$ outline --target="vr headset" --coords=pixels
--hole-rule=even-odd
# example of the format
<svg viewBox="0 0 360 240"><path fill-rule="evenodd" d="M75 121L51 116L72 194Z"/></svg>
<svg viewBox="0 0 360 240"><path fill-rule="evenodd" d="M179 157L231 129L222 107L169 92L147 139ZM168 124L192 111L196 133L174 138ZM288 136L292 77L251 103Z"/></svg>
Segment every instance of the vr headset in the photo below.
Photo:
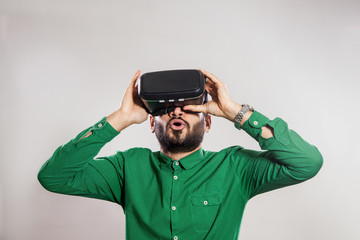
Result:
<svg viewBox="0 0 360 240"><path fill-rule="evenodd" d="M140 76L138 91L140 97L146 107L147 112L154 116L165 114L172 111L177 107L182 107L186 105L200 105L206 103L208 100L208 96L204 85L206 80L201 71L193 69L185 69L183 70L172 70L152 72L145 73Z"/></svg>

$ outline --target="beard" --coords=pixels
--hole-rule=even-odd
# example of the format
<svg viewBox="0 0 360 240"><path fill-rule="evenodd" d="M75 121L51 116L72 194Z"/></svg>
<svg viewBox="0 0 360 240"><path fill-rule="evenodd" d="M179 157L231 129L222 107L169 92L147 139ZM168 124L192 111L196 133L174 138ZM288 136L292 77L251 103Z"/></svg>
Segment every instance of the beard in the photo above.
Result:
<svg viewBox="0 0 360 240"><path fill-rule="evenodd" d="M189 152L194 150L202 143L204 134L204 121L202 120L197 123L192 127L190 129L190 124L186 121L180 117L179 119L184 120L186 127L181 130L175 130L171 129L170 125L170 121L175 118L170 119L167 123L165 127L159 123L155 124L155 134L158 140L161 147L165 152L176 153L180 153ZM187 128L187 132L185 136L181 137L182 133L185 128ZM172 131L172 134L168 133L168 131Z"/></svg>

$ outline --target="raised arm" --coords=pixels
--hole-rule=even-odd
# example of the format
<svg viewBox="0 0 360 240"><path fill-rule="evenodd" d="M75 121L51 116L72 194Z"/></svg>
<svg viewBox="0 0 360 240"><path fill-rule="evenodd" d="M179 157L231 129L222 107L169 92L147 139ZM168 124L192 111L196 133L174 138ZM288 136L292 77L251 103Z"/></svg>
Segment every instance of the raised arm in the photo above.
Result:
<svg viewBox="0 0 360 240"><path fill-rule="evenodd" d="M122 196L124 164L125 160L122 153L118 152L110 156L94 158L99 152L104 145L118 135L120 131L134 123L140 123L146 120L148 115L142 105L136 90L136 81L141 72L137 70L123 98L120 108L108 116L103 118L92 126L84 130L68 142L58 147L53 154L42 166L38 174L38 179L44 188L50 191L58 193L96 198L107 200L123 204Z"/></svg>
<svg viewBox="0 0 360 240"><path fill-rule="evenodd" d="M241 128L259 142L261 149L267 151L257 151L244 149L240 147L234 149L231 155L235 170L240 180L242 187L242 191L249 198L261 193L286 186L298 183L309 179L316 175L323 163L323 159L321 154L316 147L310 144L303 139L294 131L289 129L287 123L280 118L271 120L257 111L248 111L240 122ZM205 71L201 70L207 78L206 87L207 92L211 95L212 100L204 105L193 105L184 107L185 110L198 111L226 118L230 121L234 122L235 117L242 107L232 100L224 84L212 74Z"/></svg>
<svg viewBox="0 0 360 240"><path fill-rule="evenodd" d="M321 154L315 146L310 144L294 131L289 128L287 123L281 118L270 119L255 110L249 119L243 124L242 128L250 135L259 142L261 149L267 151L258 151L241 149L237 149L233 155L233 162L238 176L242 182L243 192L250 198L258 194L279 188L299 183L307 180L315 176L323 165L323 159ZM265 138L262 136L263 126L268 126L272 129L274 136L270 138Z"/></svg>

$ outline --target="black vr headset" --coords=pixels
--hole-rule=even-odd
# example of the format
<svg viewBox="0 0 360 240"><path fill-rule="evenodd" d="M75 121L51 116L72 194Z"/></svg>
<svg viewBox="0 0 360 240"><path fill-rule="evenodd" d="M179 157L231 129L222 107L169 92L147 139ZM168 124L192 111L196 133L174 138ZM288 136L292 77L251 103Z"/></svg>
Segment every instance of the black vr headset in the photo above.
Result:
<svg viewBox="0 0 360 240"><path fill-rule="evenodd" d="M140 76L138 91L140 97L146 107L147 112L154 116L165 114L172 111L177 107L182 107L186 105L200 105L206 103L208 100L208 95L205 89L205 78L201 71L193 69L186 69L184 70L173 70L161 71L145 73Z"/></svg>

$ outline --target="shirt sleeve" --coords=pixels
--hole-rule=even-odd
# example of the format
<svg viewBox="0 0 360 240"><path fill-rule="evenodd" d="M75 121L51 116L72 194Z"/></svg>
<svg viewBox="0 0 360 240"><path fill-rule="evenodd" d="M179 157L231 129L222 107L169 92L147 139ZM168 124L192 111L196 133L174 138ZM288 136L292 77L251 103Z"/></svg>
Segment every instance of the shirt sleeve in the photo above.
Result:
<svg viewBox="0 0 360 240"><path fill-rule="evenodd" d="M124 160L121 154L117 153L109 156L94 158L105 144L120 133L112 127L105 117L104 117L92 126L84 130L68 142L58 147L50 158L42 166L38 174L38 179L42 186L49 191L64 194L81 196L106 200L118 203L122 205L123 173ZM91 131L93 133L89 136L85 138L83 137Z"/></svg>
<svg viewBox="0 0 360 240"><path fill-rule="evenodd" d="M248 120L243 124L242 128L251 136L258 141L260 146L263 151L257 151L245 149L240 147L235 149L233 156L233 160L237 174L240 179L242 190L249 198L262 193L279 188L299 183L307 180L315 176L323 165L323 159L321 154L315 146L310 144L302 138L294 131L289 129L287 123L280 118L270 119L255 110ZM274 137L266 139L261 136L262 127L266 125L272 127L274 132Z"/></svg>

